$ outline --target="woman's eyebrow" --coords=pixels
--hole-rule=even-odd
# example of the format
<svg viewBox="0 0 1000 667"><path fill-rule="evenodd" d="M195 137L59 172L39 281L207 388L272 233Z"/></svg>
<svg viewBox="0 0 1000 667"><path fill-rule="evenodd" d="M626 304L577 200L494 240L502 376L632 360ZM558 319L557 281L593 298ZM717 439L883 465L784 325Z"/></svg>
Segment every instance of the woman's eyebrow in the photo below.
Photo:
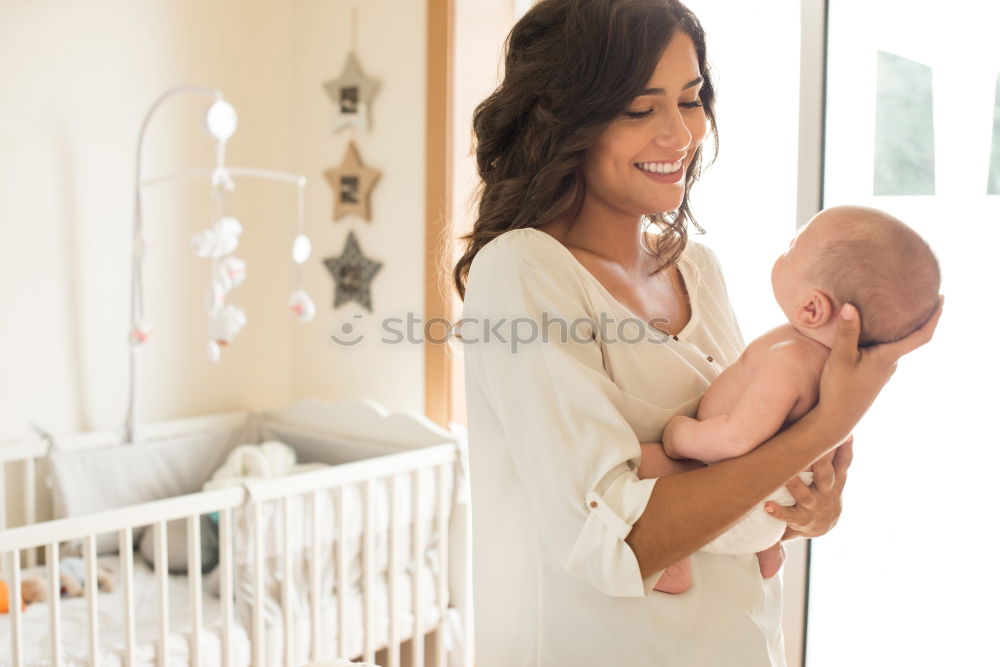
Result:
<svg viewBox="0 0 1000 667"><path fill-rule="evenodd" d="M647 88L641 94L641 96L652 95L661 95L665 94L665 90L662 88ZM704 79L700 76L686 83L682 90L686 90L702 83Z"/></svg>

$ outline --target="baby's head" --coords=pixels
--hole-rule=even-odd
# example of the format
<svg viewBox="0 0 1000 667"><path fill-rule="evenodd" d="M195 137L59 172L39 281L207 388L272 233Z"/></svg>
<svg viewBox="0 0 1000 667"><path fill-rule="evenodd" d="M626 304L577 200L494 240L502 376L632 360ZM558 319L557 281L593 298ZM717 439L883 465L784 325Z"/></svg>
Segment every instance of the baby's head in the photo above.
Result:
<svg viewBox="0 0 1000 667"><path fill-rule="evenodd" d="M940 285L940 267L929 246L916 232L894 217L880 210L857 206L838 206L820 211L794 238L787 252L778 258L772 270L772 283L776 299L789 320L800 332L829 346L833 340L836 315L845 301L854 304L861 314L861 346L899 340L918 328L936 311Z"/></svg>

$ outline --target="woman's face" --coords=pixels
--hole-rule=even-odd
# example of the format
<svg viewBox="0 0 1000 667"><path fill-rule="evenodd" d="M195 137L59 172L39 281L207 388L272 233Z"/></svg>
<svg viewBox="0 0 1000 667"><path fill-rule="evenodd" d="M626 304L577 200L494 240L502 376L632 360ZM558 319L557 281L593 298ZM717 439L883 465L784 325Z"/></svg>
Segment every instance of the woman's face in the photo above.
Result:
<svg viewBox="0 0 1000 667"><path fill-rule="evenodd" d="M699 98L702 81L693 42L686 33L678 31L665 49L645 91L633 100L622 115L608 126L595 145L589 149L584 164L587 198L608 208L635 216L677 210L683 201L686 175L696 152L706 133L706 115Z"/></svg>

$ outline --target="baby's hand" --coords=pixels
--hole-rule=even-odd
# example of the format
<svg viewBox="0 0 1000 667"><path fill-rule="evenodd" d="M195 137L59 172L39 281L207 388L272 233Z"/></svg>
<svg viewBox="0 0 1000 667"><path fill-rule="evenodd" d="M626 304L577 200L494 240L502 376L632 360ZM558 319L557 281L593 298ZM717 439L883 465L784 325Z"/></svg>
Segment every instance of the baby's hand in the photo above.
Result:
<svg viewBox="0 0 1000 667"><path fill-rule="evenodd" d="M685 459L686 457L678 453L674 443L678 429L683 427L684 423L697 423L697 420L685 416L679 415L670 419L665 426L662 436L662 446L667 456L678 459Z"/></svg>

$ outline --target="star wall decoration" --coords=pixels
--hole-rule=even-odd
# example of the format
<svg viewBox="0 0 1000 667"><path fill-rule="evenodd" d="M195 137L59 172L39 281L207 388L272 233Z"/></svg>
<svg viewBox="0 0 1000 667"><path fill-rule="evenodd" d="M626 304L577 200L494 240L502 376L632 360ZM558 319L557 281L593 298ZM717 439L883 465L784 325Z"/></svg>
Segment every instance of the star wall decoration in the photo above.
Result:
<svg viewBox="0 0 1000 667"><path fill-rule="evenodd" d="M364 256L352 230L348 235L344 248L340 256L324 258L324 264L332 276L335 284L335 293L333 307L337 308L349 301L355 301L370 312L372 311L371 298L371 281L382 266L382 262L376 261Z"/></svg>
<svg viewBox="0 0 1000 667"><path fill-rule="evenodd" d="M352 140L349 144L342 163L338 166L325 171L324 176L331 187L334 195L333 220L336 221L348 215L355 214L367 221L371 221L370 193L380 176L380 171L363 166L356 146Z"/></svg>
<svg viewBox="0 0 1000 667"><path fill-rule="evenodd" d="M361 131L367 132L371 122L371 107L373 98L380 88L380 84L377 80L367 77L361 69L356 56L352 50L348 55L343 69L339 77L326 82L322 85L333 105L333 132L336 133L348 126L355 126Z"/></svg>

